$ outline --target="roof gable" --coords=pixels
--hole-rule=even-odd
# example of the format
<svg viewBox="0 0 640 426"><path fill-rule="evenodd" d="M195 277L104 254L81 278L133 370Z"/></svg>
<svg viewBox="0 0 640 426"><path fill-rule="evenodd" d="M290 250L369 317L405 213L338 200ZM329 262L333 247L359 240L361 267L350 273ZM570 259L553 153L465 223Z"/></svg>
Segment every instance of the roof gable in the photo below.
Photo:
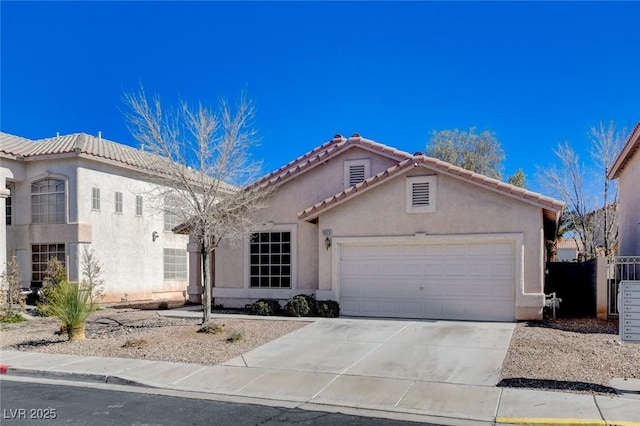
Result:
<svg viewBox="0 0 640 426"><path fill-rule="evenodd" d="M631 133L622 150L614 162L612 167L607 176L610 179L617 179L627 164L640 148L640 120Z"/></svg>
<svg viewBox="0 0 640 426"><path fill-rule="evenodd" d="M470 171L440 160L422 155L411 156L386 170L368 179L298 213L298 218L307 221L315 219L322 213L388 181L405 173L416 167L421 167L441 173L507 196L526 203L542 208L547 218L557 221L565 203L549 197L491 178Z"/></svg>
<svg viewBox="0 0 640 426"><path fill-rule="evenodd" d="M356 133L349 138L345 138L341 135L335 135L333 139L294 160L259 180L250 186L255 187L270 187L276 185L280 185L306 172L348 150L357 147L400 162L412 157L407 153L362 137Z"/></svg>

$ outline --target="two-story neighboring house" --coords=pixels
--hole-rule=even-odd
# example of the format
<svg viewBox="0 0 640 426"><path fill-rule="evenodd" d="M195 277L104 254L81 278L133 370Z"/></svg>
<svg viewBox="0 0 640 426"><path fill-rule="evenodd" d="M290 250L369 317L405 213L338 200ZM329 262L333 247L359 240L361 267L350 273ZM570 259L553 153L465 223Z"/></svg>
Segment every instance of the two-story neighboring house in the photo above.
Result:
<svg viewBox="0 0 640 426"><path fill-rule="evenodd" d="M0 132L0 187L4 190L0 197L3 217L0 235L0 268L4 271L6 259L15 253L21 269L21 280L24 288L41 286L49 257L55 256L64 262L70 281L82 281L81 260L85 247L92 249L102 266L106 292L104 302L148 300L182 299L187 288L188 274L187 244L188 236L174 234L170 230L178 224L176 218L166 214L151 195L158 186L154 181L159 158L141 150L82 133L34 141Z"/></svg>

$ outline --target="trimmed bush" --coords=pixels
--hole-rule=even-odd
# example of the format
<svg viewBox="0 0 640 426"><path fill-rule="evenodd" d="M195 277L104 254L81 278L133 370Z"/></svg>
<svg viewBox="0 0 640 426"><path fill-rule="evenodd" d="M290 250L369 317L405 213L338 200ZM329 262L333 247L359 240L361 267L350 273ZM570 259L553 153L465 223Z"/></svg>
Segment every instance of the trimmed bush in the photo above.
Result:
<svg viewBox="0 0 640 426"><path fill-rule="evenodd" d="M314 316L316 312L316 301L314 296L303 294L294 296L288 300L287 304L285 305L284 310L287 315L301 317Z"/></svg>
<svg viewBox="0 0 640 426"><path fill-rule="evenodd" d="M278 300L274 299L260 299L254 303L250 305L250 309L251 313L255 315L270 316L280 315L282 309Z"/></svg>
<svg viewBox="0 0 640 426"><path fill-rule="evenodd" d="M318 316L329 318L334 318L339 317L340 310L339 303L335 301L331 300L327 300L323 301L317 301L316 305L317 311Z"/></svg>

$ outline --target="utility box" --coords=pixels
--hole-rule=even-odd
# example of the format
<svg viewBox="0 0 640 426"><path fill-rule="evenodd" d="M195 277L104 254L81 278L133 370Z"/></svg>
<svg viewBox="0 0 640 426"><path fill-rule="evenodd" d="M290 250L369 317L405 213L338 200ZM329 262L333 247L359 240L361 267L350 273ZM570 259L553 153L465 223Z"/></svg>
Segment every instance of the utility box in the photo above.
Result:
<svg viewBox="0 0 640 426"><path fill-rule="evenodd" d="M619 289L618 312L619 310L619 333L622 341L633 342L640 342L640 281L621 281Z"/></svg>

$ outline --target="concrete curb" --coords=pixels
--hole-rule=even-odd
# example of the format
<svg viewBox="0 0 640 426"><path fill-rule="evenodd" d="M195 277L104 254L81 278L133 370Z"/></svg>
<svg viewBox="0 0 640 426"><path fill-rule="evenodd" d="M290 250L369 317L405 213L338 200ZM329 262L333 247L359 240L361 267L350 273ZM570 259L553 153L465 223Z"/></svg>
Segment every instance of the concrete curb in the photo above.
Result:
<svg viewBox="0 0 640 426"><path fill-rule="evenodd" d="M583 419L561 418L528 418L506 417L496 417L495 422L497 424L510 424L528 426L555 426L564 425L568 426L572 425L581 426L640 426L640 422L620 421L610 421L598 419Z"/></svg>
<svg viewBox="0 0 640 426"><path fill-rule="evenodd" d="M156 388L154 386L131 380L122 378L117 376L85 373L76 373L53 371L18 368L7 366L5 373L0 373L5 375L25 377L59 380L113 384L132 386L147 388Z"/></svg>

